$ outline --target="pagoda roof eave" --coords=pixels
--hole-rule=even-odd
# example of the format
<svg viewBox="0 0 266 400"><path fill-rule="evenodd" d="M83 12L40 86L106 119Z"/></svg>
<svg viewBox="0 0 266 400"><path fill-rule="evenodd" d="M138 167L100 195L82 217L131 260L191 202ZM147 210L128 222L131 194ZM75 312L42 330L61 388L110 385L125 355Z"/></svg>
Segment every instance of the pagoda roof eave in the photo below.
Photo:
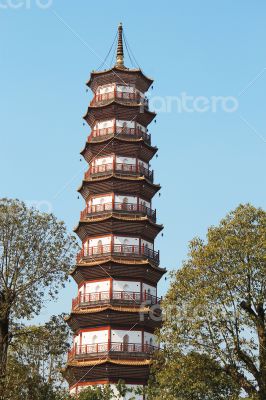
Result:
<svg viewBox="0 0 266 400"><path fill-rule="evenodd" d="M77 189L77 192L81 193L80 192L82 189L84 184L86 184L92 182L97 182L105 180L109 180L109 179L114 177L114 178L122 180L130 180L142 180L146 182L147 184L157 188L157 191L161 189L161 185L159 184L155 184L151 182L145 177L141 176L142 177L136 177L133 179L129 179L129 177L122 177L118 176L115 174L110 174L109 176L105 177L100 177L92 181L86 180L83 179L82 183L81 184Z"/></svg>
<svg viewBox="0 0 266 400"><path fill-rule="evenodd" d="M110 259L100 260L94 261L89 263L83 264L85 263L77 263L75 267L71 270L69 274L72 276L79 267L81 267L88 268L86 267L92 268L96 265L97 266L107 264L111 262L111 263L118 264L127 264L127 260L120 261L112 257L108 258ZM151 268L156 270L164 275L167 271L167 269L159 266L157 266L152 263L148 260L146 260L143 262L138 261L134 260L130 260L130 264L134 264L149 265Z"/></svg>
<svg viewBox="0 0 266 400"><path fill-rule="evenodd" d="M151 225L155 227L160 231L164 229L164 227L162 224L158 224L154 222L147 216L139 216L138 218L126 216L124 215L118 215L117 213L111 212L110 213L110 214L102 216L84 220L80 220L78 224L74 227L73 231L76 233L80 226L82 226L93 223L110 220L121 220L126 222L127 221L132 221L136 222L137 221L149 223Z"/></svg>
<svg viewBox="0 0 266 400"><path fill-rule="evenodd" d="M106 70L100 71L92 71L90 75L90 79L86 82L86 85L91 88L92 80L93 82L94 77L102 76L106 74L115 73L121 73L121 71L127 73L139 74L147 83L148 89L154 81L153 79L147 76L143 73L141 69L137 69L121 68L115 66L111 68Z"/></svg>
<svg viewBox="0 0 266 400"><path fill-rule="evenodd" d="M132 104L124 103L120 102L115 99L108 103L103 105L94 106L90 105L87 110L87 112L83 115L83 119L92 127L94 123L89 123L89 116L90 112L92 112L96 110L100 110L102 113L102 111L112 107L114 105L127 109L132 108L130 109L135 109L137 112L136 116L137 115L141 115L145 114L150 117L148 118L147 119L146 126L151 123L154 118L158 115L154 112L147 109L140 104ZM135 118L136 122L138 119ZM141 123L144 124L144 122Z"/></svg>
<svg viewBox="0 0 266 400"><path fill-rule="evenodd" d="M83 156L89 146L96 146L100 144L101 143L109 141L113 141L117 140L123 142L132 142L132 139L130 140L123 137L124 138L122 138L115 135L113 137L101 140L102 141L94 141L96 142L90 141L89 143L87 140L83 148L80 152L80 156L81 154ZM153 146L145 142L146 141L142 138L139 138L134 140L134 143L141 142L142 145L150 149L154 152L154 156L158 151L158 147L157 146Z"/></svg>

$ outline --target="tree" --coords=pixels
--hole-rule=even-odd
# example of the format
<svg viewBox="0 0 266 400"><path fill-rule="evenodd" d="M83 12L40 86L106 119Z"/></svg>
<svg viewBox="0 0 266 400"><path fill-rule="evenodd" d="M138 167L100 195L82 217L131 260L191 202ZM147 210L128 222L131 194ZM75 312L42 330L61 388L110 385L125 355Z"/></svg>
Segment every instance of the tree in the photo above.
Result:
<svg viewBox="0 0 266 400"><path fill-rule="evenodd" d="M119 400L127 398L129 400L135 400L135 395L138 390L131 389L127 387L123 381L121 381L112 388L110 385L99 386L93 387L89 387L81 391L78 396L78 400L112 400L116 399Z"/></svg>
<svg viewBox="0 0 266 400"><path fill-rule="evenodd" d="M68 277L69 272L73 264L76 245L74 237L68 235L64 223L59 221L51 214L42 213L32 208L27 208L25 204L17 200L1 199L0 204L0 385L4 382L6 371L8 348L15 333L15 323L18 319L25 318L29 319L40 312L41 308L48 299L55 299L59 288L63 286Z"/></svg>
<svg viewBox="0 0 266 400"><path fill-rule="evenodd" d="M153 365L151 378L148 387L146 391L147 399L154 400L235 400L239 399L239 385L235 385L232 379L226 374L218 363L207 355L193 352L185 354L178 352L171 353L166 350L164 352L158 353Z"/></svg>
<svg viewBox="0 0 266 400"><path fill-rule="evenodd" d="M53 316L48 322L41 326L26 326L20 327L14 339L9 347L6 381L5 387L0 395L0 399L11 400L54 400L65 399L65 395L66 391L62 389L64 386L63 379L60 370L65 362L66 353L69 348L69 341L70 331L64 320L63 316Z"/></svg>
<svg viewBox="0 0 266 400"><path fill-rule="evenodd" d="M252 399L266 399L266 327L265 322L266 300L266 254L265 250L266 228L266 213L261 209L248 204L241 205L231 212L220 222L218 227L209 227L206 242L197 237L191 241L188 259L184 263L181 269L172 274L172 283L163 304L164 311L167 316L160 334L160 338L165 345L169 354L185 354L192 351L208 357L218 363L222 370ZM166 375L172 372L166 367L164 371Z"/></svg>

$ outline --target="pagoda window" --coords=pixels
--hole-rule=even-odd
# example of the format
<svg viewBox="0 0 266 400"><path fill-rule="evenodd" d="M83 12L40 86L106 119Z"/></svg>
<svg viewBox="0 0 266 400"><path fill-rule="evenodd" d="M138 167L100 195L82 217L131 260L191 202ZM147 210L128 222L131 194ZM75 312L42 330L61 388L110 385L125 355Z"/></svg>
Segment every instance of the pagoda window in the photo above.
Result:
<svg viewBox="0 0 266 400"><path fill-rule="evenodd" d="M129 198L125 197L124 196L122 204L122 208L123 210L127 210L128 208L128 199Z"/></svg>
<svg viewBox="0 0 266 400"><path fill-rule="evenodd" d="M123 291L125 292L129 291L129 287L128 284L125 284L123 287Z"/></svg>
<svg viewBox="0 0 266 400"><path fill-rule="evenodd" d="M103 253L103 245L102 240L98 240L97 247L97 253L99 254Z"/></svg>
<svg viewBox="0 0 266 400"><path fill-rule="evenodd" d="M100 285L97 285L95 289L95 292L98 293L100 292Z"/></svg>
<svg viewBox="0 0 266 400"><path fill-rule="evenodd" d="M123 341L123 351L128 351L129 337L129 336L127 333L125 336L124 334Z"/></svg>

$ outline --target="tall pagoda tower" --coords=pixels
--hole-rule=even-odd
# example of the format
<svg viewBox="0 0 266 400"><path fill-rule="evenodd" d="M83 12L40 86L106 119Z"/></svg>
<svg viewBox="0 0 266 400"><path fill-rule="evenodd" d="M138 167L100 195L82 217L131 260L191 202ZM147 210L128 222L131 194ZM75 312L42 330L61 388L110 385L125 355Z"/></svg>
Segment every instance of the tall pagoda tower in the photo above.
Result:
<svg viewBox="0 0 266 400"><path fill-rule="evenodd" d="M154 331L160 325L158 314L157 283L165 272L159 265L159 251L154 250L154 240L163 227L157 223L156 211L152 207L152 199L161 186L154 183L154 175L148 164L157 151L156 147L152 146L147 127L155 117L155 113L149 111L148 99L144 96L153 81L144 75L140 69L129 69L124 66L123 38L122 24L118 29L118 37L116 63L112 69L92 73L87 85L93 91L93 97L84 118L92 130L81 153L89 165L79 190L86 203L85 209L81 212L79 224L74 230L82 242L82 249L77 256L76 268L72 271L72 276L78 285L78 295L73 301L71 313L66 319L74 334L73 349L69 352L66 372L71 394L77 394L83 387L108 384L115 385L122 379L130 388L146 385L148 378L152 354L157 348ZM144 398L140 395L136 399Z"/></svg>

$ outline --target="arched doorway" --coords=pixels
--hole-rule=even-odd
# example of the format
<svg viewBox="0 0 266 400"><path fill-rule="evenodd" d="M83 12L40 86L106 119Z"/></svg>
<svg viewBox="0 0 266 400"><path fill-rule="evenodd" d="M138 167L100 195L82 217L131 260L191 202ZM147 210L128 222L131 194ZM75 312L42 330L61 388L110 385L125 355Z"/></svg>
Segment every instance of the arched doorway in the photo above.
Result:
<svg viewBox="0 0 266 400"><path fill-rule="evenodd" d="M127 352L128 350L129 339L129 335L125 334L127 335L124 335L123 340L123 351Z"/></svg>
<svg viewBox="0 0 266 400"><path fill-rule="evenodd" d="M122 210L128 210L128 198L126 197L124 197L122 203Z"/></svg>
<svg viewBox="0 0 266 400"><path fill-rule="evenodd" d="M98 240L97 247L97 254L102 254L103 252L103 245L102 240Z"/></svg>
<svg viewBox="0 0 266 400"><path fill-rule="evenodd" d="M129 300L130 299L129 286L128 284L124 284L123 286L122 299L127 300Z"/></svg>
<svg viewBox="0 0 266 400"><path fill-rule="evenodd" d="M128 239L124 239L122 247L123 250L121 250L125 253L129 253L130 252L130 248Z"/></svg>
<svg viewBox="0 0 266 400"><path fill-rule="evenodd" d="M98 347L97 343L98 339L97 341L98 338L97 335L93 335L92 340L92 352L96 353L97 351L97 345Z"/></svg>

